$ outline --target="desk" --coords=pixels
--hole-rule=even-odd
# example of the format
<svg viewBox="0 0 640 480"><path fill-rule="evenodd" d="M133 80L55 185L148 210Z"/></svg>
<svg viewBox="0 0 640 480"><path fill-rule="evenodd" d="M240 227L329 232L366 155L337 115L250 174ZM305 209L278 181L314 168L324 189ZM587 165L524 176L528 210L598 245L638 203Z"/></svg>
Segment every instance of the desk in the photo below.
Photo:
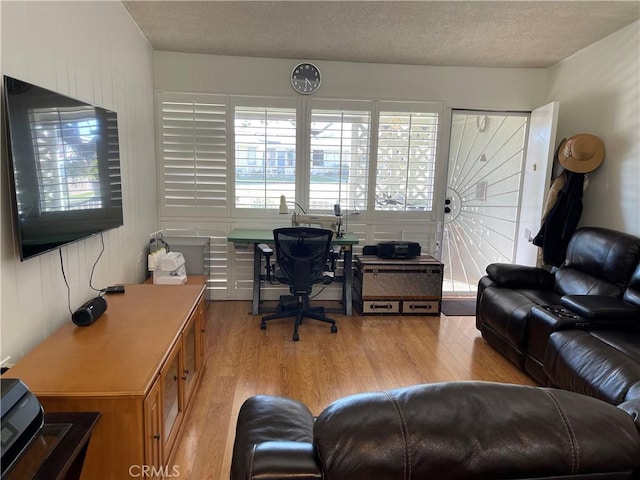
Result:
<svg viewBox="0 0 640 480"><path fill-rule="evenodd" d="M92 430L100 417L100 413L94 412L73 412L69 413L45 413L45 422L42 429L33 442L18 460L7 476L7 480L48 480L79 479Z"/></svg>
<svg viewBox="0 0 640 480"><path fill-rule="evenodd" d="M274 244L273 230L241 229L235 229L227 237L228 241L235 244L244 243L253 244L254 255L253 278L252 315L260 315L260 280L266 277L261 274L261 252L257 245L261 243ZM352 264L353 258L352 249L353 245L357 245L360 242L355 234L347 233L342 237L333 239L332 244L340 246L341 250L344 254L344 272L343 277L336 276L335 279L342 282L343 286L342 291L342 298L345 315L352 315L352 295L353 273Z"/></svg>

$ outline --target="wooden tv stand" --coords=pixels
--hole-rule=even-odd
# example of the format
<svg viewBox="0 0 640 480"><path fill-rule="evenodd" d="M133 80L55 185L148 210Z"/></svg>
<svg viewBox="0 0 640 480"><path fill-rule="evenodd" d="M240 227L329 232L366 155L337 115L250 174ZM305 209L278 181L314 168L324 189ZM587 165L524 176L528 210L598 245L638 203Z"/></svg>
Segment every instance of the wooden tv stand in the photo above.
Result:
<svg viewBox="0 0 640 480"><path fill-rule="evenodd" d="M205 325L204 276L190 276L187 285L126 285L126 293L106 296L108 309L95 323L87 327L76 327L70 320L11 368L3 376L21 379L37 397L47 412L75 412L98 411L102 415L92 435L82 474L84 480L139 478L143 472L151 473L174 472L172 462L182 427L201 376L203 365L203 333Z"/></svg>

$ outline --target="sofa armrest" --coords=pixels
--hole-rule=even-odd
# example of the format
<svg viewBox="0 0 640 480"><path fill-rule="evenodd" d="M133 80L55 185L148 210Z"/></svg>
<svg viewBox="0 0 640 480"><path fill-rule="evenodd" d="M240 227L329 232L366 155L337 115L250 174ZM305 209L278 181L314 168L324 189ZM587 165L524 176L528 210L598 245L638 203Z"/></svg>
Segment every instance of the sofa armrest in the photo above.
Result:
<svg viewBox="0 0 640 480"><path fill-rule="evenodd" d="M249 463L248 479L271 480L284 480L288 479L305 480L322 480L322 471L318 463L313 443L305 442L271 441L255 445Z"/></svg>
<svg viewBox="0 0 640 480"><path fill-rule="evenodd" d="M503 263L494 263L487 266L486 271L490 279L495 282L498 286L508 288L518 288L544 290L554 290L555 278L553 274L548 271L541 268Z"/></svg>
<svg viewBox="0 0 640 480"><path fill-rule="evenodd" d="M640 309L629 304L618 298L602 295L566 295L561 298L561 302L563 306L580 316L588 320L620 323L627 323L640 325Z"/></svg>
<svg viewBox="0 0 640 480"><path fill-rule="evenodd" d="M293 399L283 397L264 395L257 395L249 398L244 402L239 411L232 457L230 480L246 480L251 478L252 465L257 447L269 443L289 443L312 444L314 417L305 405ZM259 459L264 457L261 451Z"/></svg>

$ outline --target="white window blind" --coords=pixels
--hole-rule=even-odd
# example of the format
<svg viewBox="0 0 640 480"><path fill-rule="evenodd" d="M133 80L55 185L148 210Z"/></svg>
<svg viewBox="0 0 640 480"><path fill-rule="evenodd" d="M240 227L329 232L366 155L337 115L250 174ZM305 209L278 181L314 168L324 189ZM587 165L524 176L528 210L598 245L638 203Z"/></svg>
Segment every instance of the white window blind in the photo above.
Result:
<svg viewBox="0 0 640 480"><path fill-rule="evenodd" d="M377 211L431 211L433 207L438 126L438 113L428 112L399 112L381 110L379 114L375 209Z"/></svg>
<svg viewBox="0 0 640 480"><path fill-rule="evenodd" d="M162 186L164 207L191 207L226 208L227 204L227 96L203 95L199 96L161 93L159 99L161 146L163 162Z"/></svg>
<svg viewBox="0 0 640 480"><path fill-rule="evenodd" d="M289 201L295 201L296 163L296 109L246 106L236 106L234 115L235 159L235 207L251 209L278 209L280 197L283 193Z"/></svg>
<svg viewBox="0 0 640 480"><path fill-rule="evenodd" d="M349 208L366 209L367 200L370 130L370 111L355 111L311 109L310 146L311 156L310 163L309 208L313 210L330 210L337 203Z"/></svg>

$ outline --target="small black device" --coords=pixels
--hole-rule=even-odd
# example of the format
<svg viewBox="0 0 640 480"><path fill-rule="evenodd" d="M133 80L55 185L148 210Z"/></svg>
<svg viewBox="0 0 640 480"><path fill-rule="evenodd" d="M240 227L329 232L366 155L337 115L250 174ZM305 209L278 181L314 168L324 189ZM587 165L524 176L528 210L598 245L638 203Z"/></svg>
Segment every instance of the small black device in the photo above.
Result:
<svg viewBox="0 0 640 480"><path fill-rule="evenodd" d="M121 294L125 293L125 286L123 285L113 285L115 286L110 286L105 288L104 291L105 294Z"/></svg>
<svg viewBox="0 0 640 480"><path fill-rule="evenodd" d="M421 248L420 244L416 242L398 241L389 241L387 242L381 242L377 244L377 255L382 258L393 259L411 259L420 256L421 252Z"/></svg>
<svg viewBox="0 0 640 480"><path fill-rule="evenodd" d="M73 323L79 326L88 326L95 322L107 309L107 303L103 296L99 296L89 300L72 314L72 319Z"/></svg>
<svg viewBox="0 0 640 480"><path fill-rule="evenodd" d="M0 461L1 467L1 478L4 479L18 459L38 435L44 423L44 411L38 400L20 379L2 378L0 387L1 393L0 407L1 411L1 457Z"/></svg>

